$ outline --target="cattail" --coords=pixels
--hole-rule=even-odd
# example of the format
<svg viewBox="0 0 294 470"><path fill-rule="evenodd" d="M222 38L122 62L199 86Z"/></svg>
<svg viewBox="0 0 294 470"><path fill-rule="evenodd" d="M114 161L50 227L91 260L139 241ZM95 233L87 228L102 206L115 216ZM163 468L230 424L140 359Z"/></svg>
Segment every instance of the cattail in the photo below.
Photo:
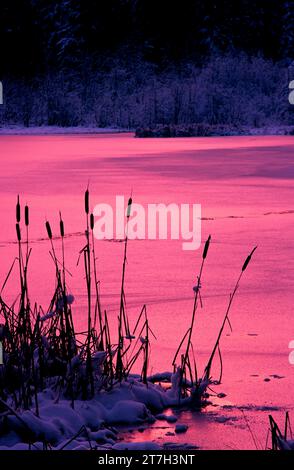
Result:
<svg viewBox="0 0 294 470"><path fill-rule="evenodd" d="M60 216L60 234L63 239L65 233L64 230L64 223L61 217L61 213Z"/></svg>
<svg viewBox="0 0 294 470"><path fill-rule="evenodd" d="M250 261L253 254L257 248L257 245L247 257L244 263L242 268L242 272L244 272L248 265Z"/></svg>
<svg viewBox="0 0 294 470"><path fill-rule="evenodd" d="M59 212L60 224L60 234L63 239L65 233L64 230L64 223L62 219L61 212Z"/></svg>
<svg viewBox="0 0 294 470"><path fill-rule="evenodd" d="M19 198L19 194L17 198L16 211L16 219L17 223L19 223L21 218L21 212Z"/></svg>
<svg viewBox="0 0 294 470"><path fill-rule="evenodd" d="M203 252L203 261L206 258L208 251L211 239L211 235L210 234L205 244Z"/></svg>
<svg viewBox="0 0 294 470"><path fill-rule="evenodd" d="M47 233L50 240L52 239L52 233L51 229L50 224L47 220L45 226L46 224L46 227Z"/></svg>
<svg viewBox="0 0 294 470"><path fill-rule="evenodd" d="M25 225L28 226L29 226L29 208L27 204L25 207Z"/></svg>
<svg viewBox="0 0 294 470"><path fill-rule="evenodd" d="M86 214L89 214L89 192L88 188L85 192L85 210Z"/></svg>
<svg viewBox="0 0 294 470"><path fill-rule="evenodd" d="M94 216L92 212L90 215L90 227L92 231L94 228Z"/></svg>
<svg viewBox="0 0 294 470"><path fill-rule="evenodd" d="M62 219L60 221L60 234L62 238L63 238L65 234L64 231L64 223Z"/></svg>
<svg viewBox="0 0 294 470"><path fill-rule="evenodd" d="M21 233L19 223L16 223L16 228L17 238L20 243L21 240Z"/></svg>
<svg viewBox="0 0 294 470"><path fill-rule="evenodd" d="M127 214L127 218L129 218L131 213L132 198L130 197L128 201Z"/></svg>

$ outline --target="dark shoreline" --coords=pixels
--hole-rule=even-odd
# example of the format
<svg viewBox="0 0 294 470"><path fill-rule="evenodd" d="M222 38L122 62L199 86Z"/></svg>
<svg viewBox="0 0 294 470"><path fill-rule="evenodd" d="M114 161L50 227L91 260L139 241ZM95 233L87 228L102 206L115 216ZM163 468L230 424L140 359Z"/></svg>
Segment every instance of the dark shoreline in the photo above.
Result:
<svg viewBox="0 0 294 470"><path fill-rule="evenodd" d="M66 127L52 126L40 126L24 127L18 126L0 127L0 136L21 136L80 135L91 135L124 134L134 134L134 138L163 138L212 137L227 137L250 136L266 136L270 135L277 136L294 136L294 126L277 126L257 128L231 126L223 125L192 124L190 125L163 125L140 127L136 129L130 129L111 127L106 128L75 126Z"/></svg>
<svg viewBox="0 0 294 470"><path fill-rule="evenodd" d="M152 127L141 127L136 129L135 137L140 138L163 138L198 137L213 137L236 136L251 136L274 135L294 136L294 126L284 126L270 127L256 128L242 127L223 125L195 124L189 125L160 125Z"/></svg>

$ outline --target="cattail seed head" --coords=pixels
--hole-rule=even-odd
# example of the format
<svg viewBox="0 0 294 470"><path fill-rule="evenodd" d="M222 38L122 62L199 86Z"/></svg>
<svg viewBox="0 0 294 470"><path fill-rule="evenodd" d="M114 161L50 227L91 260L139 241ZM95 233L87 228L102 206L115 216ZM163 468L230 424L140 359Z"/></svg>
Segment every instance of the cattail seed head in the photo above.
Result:
<svg viewBox="0 0 294 470"><path fill-rule="evenodd" d="M129 218L131 213L132 198L130 197L128 201L127 212L127 218Z"/></svg>
<svg viewBox="0 0 294 470"><path fill-rule="evenodd" d="M60 234L62 238L63 238L65 234L64 229L64 223L62 219L60 219Z"/></svg>
<svg viewBox="0 0 294 470"><path fill-rule="evenodd" d="M29 208L27 204L25 207L25 225L28 226L29 226Z"/></svg>
<svg viewBox="0 0 294 470"><path fill-rule="evenodd" d="M90 227L92 231L94 228L94 216L92 212L90 215Z"/></svg>
<svg viewBox="0 0 294 470"><path fill-rule="evenodd" d="M257 245L247 257L242 267L242 271L243 273L246 269L250 261L253 254L257 248Z"/></svg>
<svg viewBox="0 0 294 470"><path fill-rule="evenodd" d="M47 233L50 240L52 239L52 233L51 229L50 224L47 220L45 226L46 224L46 227Z"/></svg>
<svg viewBox="0 0 294 470"><path fill-rule="evenodd" d="M88 188L85 192L85 210L86 214L89 214L89 192Z"/></svg>
<svg viewBox="0 0 294 470"><path fill-rule="evenodd" d="M64 224L61 214L61 212L59 212L60 226L60 234L62 238L64 237L65 233L64 228Z"/></svg>
<svg viewBox="0 0 294 470"><path fill-rule="evenodd" d="M17 238L20 243L21 240L21 233L19 223L16 223L16 228Z"/></svg>
<svg viewBox="0 0 294 470"><path fill-rule="evenodd" d="M210 234L205 244L203 252L203 258L204 260L207 256L208 251L211 239L211 235Z"/></svg>
<svg viewBox="0 0 294 470"><path fill-rule="evenodd" d="M17 198L16 211L16 219L17 223L19 223L21 218L21 211L20 207L19 194Z"/></svg>

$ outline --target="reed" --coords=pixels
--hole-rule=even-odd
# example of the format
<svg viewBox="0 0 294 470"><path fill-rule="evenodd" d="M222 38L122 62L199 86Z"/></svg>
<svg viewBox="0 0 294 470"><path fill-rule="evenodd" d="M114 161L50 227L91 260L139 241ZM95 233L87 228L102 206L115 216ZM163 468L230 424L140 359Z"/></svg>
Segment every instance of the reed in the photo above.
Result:
<svg viewBox="0 0 294 470"><path fill-rule="evenodd" d="M271 450L293 450L292 443L290 444L288 440L292 441L293 435L292 437L292 432L289 414L289 412L286 412L285 417L284 428L282 432L277 423L271 415L269 415L270 430L271 440Z"/></svg>
<svg viewBox="0 0 294 470"><path fill-rule="evenodd" d="M217 339L214 346L207 364L204 371L203 380L206 381L210 379L211 368L216 352L220 353L219 354L221 365L222 365L222 362L220 346L220 341L224 331L224 329L227 323L230 325L229 314L235 297L240 284L241 279L252 258L253 255L257 248L257 245L247 257L242 267L238 278L232 293L230 294L229 299L228 305L225 314L224 319L218 334ZM219 378L219 382L221 381L222 375L222 366Z"/></svg>
<svg viewBox="0 0 294 470"><path fill-rule="evenodd" d="M86 244L83 250L84 260L84 264L86 280L87 293L88 305L88 317L87 340L86 349L87 361L86 359L87 376L90 386L90 393L92 397L94 394L94 383L92 367L91 350L91 339L92 327L91 304L91 291L92 287L91 268L91 257L90 234L90 228L89 205L89 188L85 192L85 203L86 225L86 229L85 233L86 237Z"/></svg>
<svg viewBox="0 0 294 470"><path fill-rule="evenodd" d="M125 293L125 279L127 258L128 236L128 226L129 218L131 214L132 198L130 197L128 201L126 220L126 232L124 242L124 253L122 269L121 289L120 298L120 307L118 321L118 341L116 367L115 375L118 380L122 381L125 376L125 369L123 361L123 356L125 356L124 347L124 339L131 339L128 317L126 312Z"/></svg>
<svg viewBox="0 0 294 470"><path fill-rule="evenodd" d="M73 297L69 292L67 280L71 275L66 266L66 236L65 223L59 211L59 236L54 236L50 222L46 219L45 228L50 246L49 253L55 268L55 285L47 311L38 305L32 305L29 297L28 278L31 250L29 238L30 219L29 206L24 206L24 217L22 221L22 208L19 195L16 204L16 225L17 255L10 268L0 291L0 339L3 343L4 361L0 376L0 398L4 403L9 398L14 410L33 408L37 416L39 415L38 393L49 385L54 387L58 394L69 398L73 408L77 398L89 399L102 390L109 391L117 384L127 380L134 369L140 370L141 381L148 387L149 382L148 377L152 339L157 339L150 326L146 305L143 306L132 329L127 313L125 288L128 253L128 226L132 208L132 197L129 198L126 216L126 231L123 247L123 253L119 308L117 320L117 341L113 340L110 333L109 317L106 309L102 309L100 294L100 285L94 233L94 216L90 211L90 193L87 187L84 196L84 215L86 215L85 244L79 253L78 262L83 258L83 267L87 297L87 331L77 332L74 325L72 311ZM221 359L220 343L226 324L230 325L229 314L242 277L250 262L255 249L249 254L244 263L232 294L217 338L202 377L199 379L192 338L195 331L198 307L202 306L201 285L206 261L211 243L210 235L204 246L200 267L195 287L191 320L188 328L180 342L173 360L174 373L179 372L179 405L182 397L191 397L200 404L212 379L211 375L213 362L217 351ZM19 291L15 301L9 305L4 301L3 292L15 267L18 266L19 282Z"/></svg>
<svg viewBox="0 0 294 470"><path fill-rule="evenodd" d="M181 340L177 349L172 363L174 372L178 371L180 380L179 393L179 404L182 397L191 396L195 407L199 407L206 392L212 382L216 382L212 380L211 373L212 366L216 353L219 353L220 365L220 375L217 383L221 383L223 365L220 347L220 341L227 323L231 329L231 325L229 316L233 302L239 287L241 279L250 262L257 247L253 249L244 262L232 293L229 297L229 301L222 324L219 331L217 338L203 373L202 377L198 378L198 374L192 339L195 323L196 315L199 304L202 306L202 301L200 292L203 273L205 263L211 242L210 234L204 246L200 268L197 278L197 282L193 289L194 291L194 298L191 322L189 327ZM183 353L180 352L185 348Z"/></svg>
<svg viewBox="0 0 294 470"><path fill-rule="evenodd" d="M94 325L94 330L96 329L97 319L98 315L99 329L99 339L100 343L99 346L99 350L104 350L104 340L103 333L104 329L102 312L101 308L100 291L99 292L100 281L98 280L97 267L97 261L95 248L94 229L94 216L92 212L90 215L90 226L92 238L92 259L94 276L95 290L95 298L96 296L95 302Z"/></svg>
<svg viewBox="0 0 294 470"><path fill-rule="evenodd" d="M189 375L190 383L197 383L198 379L197 367L193 350L192 339L193 332L195 324L196 312L200 301L201 303L201 296L200 292L201 286L201 282L205 261L207 257L208 252L211 241L211 237L210 234L205 243L202 256L202 260L199 273L197 277L197 283L193 289L194 291L194 299L191 322L189 327L181 341L179 346L176 352L172 363L174 370L177 368L177 362L180 351L186 341L186 348L184 353L181 357L181 364L180 368L181 376L181 385L187 382Z"/></svg>

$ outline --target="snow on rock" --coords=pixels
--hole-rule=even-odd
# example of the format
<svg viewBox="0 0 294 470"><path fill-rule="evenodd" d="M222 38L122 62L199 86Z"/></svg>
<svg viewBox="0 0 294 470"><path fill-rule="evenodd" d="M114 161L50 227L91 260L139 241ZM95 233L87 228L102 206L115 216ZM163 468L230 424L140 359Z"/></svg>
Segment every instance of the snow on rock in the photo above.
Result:
<svg viewBox="0 0 294 470"><path fill-rule="evenodd" d="M184 424L177 424L175 428L175 432L178 433L185 433L188 429L188 425Z"/></svg>
<svg viewBox="0 0 294 470"><path fill-rule="evenodd" d="M142 386L137 385L133 388L133 392L135 399L139 401L144 403L147 407L151 409L160 411L164 409L166 405L165 394L167 393L159 386L155 385L151 388L152 387L148 388L142 384Z"/></svg>
<svg viewBox="0 0 294 470"><path fill-rule="evenodd" d="M107 422L110 424L114 424L118 423L123 424L136 424L144 422L150 416L150 412L147 408L143 403L135 402L128 400L124 400L116 403L113 407L109 412L107 418Z"/></svg>

